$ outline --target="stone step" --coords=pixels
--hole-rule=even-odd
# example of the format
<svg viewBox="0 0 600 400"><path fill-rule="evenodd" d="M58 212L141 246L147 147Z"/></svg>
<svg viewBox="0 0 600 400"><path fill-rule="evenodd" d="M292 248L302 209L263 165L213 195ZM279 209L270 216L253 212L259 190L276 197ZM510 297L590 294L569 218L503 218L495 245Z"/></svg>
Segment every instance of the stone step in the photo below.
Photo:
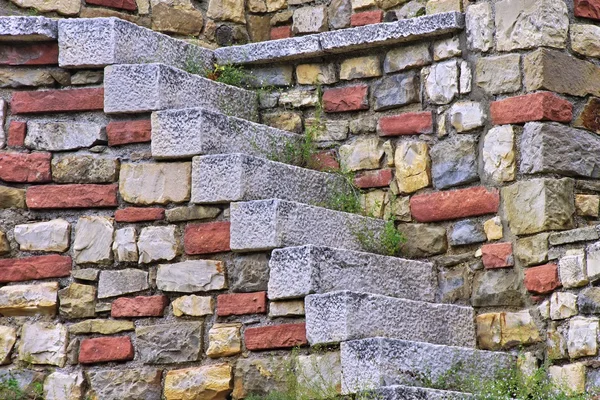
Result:
<svg viewBox="0 0 600 400"><path fill-rule="evenodd" d="M261 156L272 154L282 154L287 144L298 143L301 139L300 135L274 128L264 125L201 108L182 109L159 111L152 113L152 139L151 144L153 157L159 159L166 159L189 158L196 155L239 153Z"/></svg>
<svg viewBox="0 0 600 400"><path fill-rule="evenodd" d="M467 393L434 389L413 387L401 385L395 385L367 391L364 396L368 399L387 400L456 400L473 399L473 395Z"/></svg>
<svg viewBox="0 0 600 400"><path fill-rule="evenodd" d="M257 93L207 79L164 64L155 63L153 64L128 64L108 66L105 69L104 83L105 87L104 112L110 114L148 112L169 109L177 109L193 107L201 107L215 110L225 114L253 121L258 120L258 102Z"/></svg>
<svg viewBox="0 0 600 400"><path fill-rule="evenodd" d="M25 42L52 41L56 40L58 36L58 32L57 21L46 17L12 16L2 16L0 19L0 42Z"/></svg>
<svg viewBox="0 0 600 400"><path fill-rule="evenodd" d="M386 222L380 219L370 218L352 214L280 199L269 199L244 202L232 203L230 209L231 229L230 246L233 251L243 252L269 250L277 248L305 245L309 244L364 251L372 251L371 244L379 243L379 238ZM365 236L366 231L371 236L367 242L361 238Z"/></svg>
<svg viewBox="0 0 600 400"><path fill-rule="evenodd" d="M307 245L273 250L269 263L270 273L268 287L268 295L271 300L279 299L300 298L315 293L319 294L342 290L359 291L401 298L433 302L437 291L437 277L433 263L415 261L355 251L326 247Z"/></svg>
<svg viewBox="0 0 600 400"><path fill-rule="evenodd" d="M115 64L128 64L161 63L184 69L191 66L200 70L212 70L214 62L214 56L213 51L182 41L118 18L110 17L108 18L93 18L61 19L58 23L59 65L64 68L74 68L103 67Z"/></svg>
<svg viewBox="0 0 600 400"><path fill-rule="evenodd" d="M476 338L473 308L448 304L437 304L372 294L346 291L340 291L323 294L308 295L305 299L307 339L311 345L340 343L346 341L380 336L405 340L416 340L430 343L454 346L472 347L476 346Z"/></svg>
<svg viewBox="0 0 600 400"><path fill-rule="evenodd" d="M192 166L192 179L191 202L199 204L227 203L239 201L247 201L276 198L287 200L294 200L301 203L325 205L330 204L332 197L342 193L350 193L353 189L342 176L298 167L244 154L235 153L193 157Z"/></svg>
<svg viewBox="0 0 600 400"><path fill-rule="evenodd" d="M471 380L480 381L484 379L494 379L500 371L514 366L516 358L508 353L496 352L402 340L377 337L362 340L350 341L341 344L342 390L346 394L396 385L419 387L434 384L465 390L464 386Z"/></svg>

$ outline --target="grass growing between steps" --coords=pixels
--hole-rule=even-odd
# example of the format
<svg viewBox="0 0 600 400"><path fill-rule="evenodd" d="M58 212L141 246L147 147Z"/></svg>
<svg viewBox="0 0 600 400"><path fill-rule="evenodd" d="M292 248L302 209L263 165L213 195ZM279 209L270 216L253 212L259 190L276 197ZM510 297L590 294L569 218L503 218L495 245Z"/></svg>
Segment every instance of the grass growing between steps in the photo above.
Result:
<svg viewBox="0 0 600 400"><path fill-rule="evenodd" d="M43 393L43 387L42 383L38 382L33 383L31 393L26 393L19 387L19 383L15 377L9 377L8 379L0 381L0 399L5 400L42 400L44 396Z"/></svg>

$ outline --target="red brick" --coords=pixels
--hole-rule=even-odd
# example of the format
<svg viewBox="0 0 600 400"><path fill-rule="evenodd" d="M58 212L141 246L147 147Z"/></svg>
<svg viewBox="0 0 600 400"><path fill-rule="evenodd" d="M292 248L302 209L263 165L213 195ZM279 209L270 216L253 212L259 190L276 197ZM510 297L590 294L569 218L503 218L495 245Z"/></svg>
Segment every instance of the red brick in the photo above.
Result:
<svg viewBox="0 0 600 400"><path fill-rule="evenodd" d="M356 176L354 180L354 184L358 187L363 189L372 188L384 187L389 186L392 179L392 169L382 169L380 170L366 171L361 173Z"/></svg>
<svg viewBox="0 0 600 400"><path fill-rule="evenodd" d="M15 259L6 259L0 260L0 282L3 283L51 278L66 277L70 276L72 264L71 257L56 255L48 255L46 256L39 256Z"/></svg>
<svg viewBox="0 0 600 400"><path fill-rule="evenodd" d="M162 317L165 309L169 302L167 297L163 295L158 295L156 296L139 296L132 298L119 298L112 302L111 315L113 318L124 317Z"/></svg>
<svg viewBox="0 0 600 400"><path fill-rule="evenodd" d="M378 122L378 131L380 136L395 136L404 135L429 134L433 132L433 117L431 112L411 112L393 116L381 117Z"/></svg>
<svg viewBox="0 0 600 400"><path fill-rule="evenodd" d="M27 189L26 196L26 202L28 207L32 209L49 209L72 208L91 208L114 207L118 206L117 199L117 195L118 185L76 184L68 185L56 185L34 186Z"/></svg>
<svg viewBox="0 0 600 400"><path fill-rule="evenodd" d="M267 350L285 348L291 348L308 344L306 337L306 330L305 323L300 323L296 324L288 324L250 328L246 329L244 335L245 342L247 350Z"/></svg>
<svg viewBox="0 0 600 400"><path fill-rule="evenodd" d="M222 294L217 297L217 315L220 316L241 315L254 314L264 314L267 310L267 299L266 292L257 292L253 293L244 293Z"/></svg>
<svg viewBox="0 0 600 400"><path fill-rule="evenodd" d="M50 42L48 43L22 44L17 44L3 43L0 47L0 65L58 65L58 44L55 42Z"/></svg>
<svg viewBox="0 0 600 400"><path fill-rule="evenodd" d="M83 364L87 364L103 362L120 361L124 361L133 360L134 356L134 349L131 340L128 336L123 336L121 337L102 337L82 340L79 352L79 362Z"/></svg>
<svg viewBox="0 0 600 400"><path fill-rule="evenodd" d="M322 151L315 154L314 155L311 161L313 168L321 171L336 171L340 169L340 165L336 158L334 151L330 150L325 150L327 151Z"/></svg>
<svg viewBox="0 0 600 400"><path fill-rule="evenodd" d="M484 244L481 249L482 253L482 260L485 268L490 269L511 267L514 265L514 261L512 247L512 243L508 242L504 243Z"/></svg>
<svg viewBox="0 0 600 400"><path fill-rule="evenodd" d="M9 125L7 142L8 146L13 147L23 147L27 130L27 126L26 122L16 121L11 121Z"/></svg>
<svg viewBox="0 0 600 400"><path fill-rule="evenodd" d="M210 223L191 224L186 226L184 237L184 246L186 254L194 255L203 254L208 254L230 251L230 222L212 222Z"/></svg>
<svg viewBox="0 0 600 400"><path fill-rule="evenodd" d="M596 20L600 20L600 0L574 0L574 6L575 16L584 18L588 18Z"/></svg>
<svg viewBox="0 0 600 400"><path fill-rule="evenodd" d="M282 39L292 37L292 27L290 26L282 26L278 27L275 27L271 28L270 35L270 39L273 40Z"/></svg>
<svg viewBox="0 0 600 400"><path fill-rule="evenodd" d="M13 114L52 112L81 111L103 110L104 96L104 88L89 88L87 89L45 90L46 91L27 91L15 92L12 97L11 104L11 110Z"/></svg>
<svg viewBox="0 0 600 400"><path fill-rule="evenodd" d="M109 146L115 146L136 143L143 143L151 141L151 120L135 120L133 121L126 121L110 122L106 128Z"/></svg>
<svg viewBox="0 0 600 400"><path fill-rule="evenodd" d="M380 23L383 21L383 15L384 17L383 11L379 10L374 11L367 11L354 14L351 17L351 26L361 26Z"/></svg>
<svg viewBox="0 0 600 400"><path fill-rule="evenodd" d="M492 120L494 125L511 124L516 124L534 121L540 121L547 120L561 122L571 122L573 115L573 105L568 101L550 92L540 92L521 96L513 97L497 101L491 103L490 110Z"/></svg>
<svg viewBox="0 0 600 400"><path fill-rule="evenodd" d="M368 86L364 85L355 86L333 89L326 90L323 95L323 104L325 112L342 112L351 111L366 110L369 108L368 101Z"/></svg>
<svg viewBox="0 0 600 400"><path fill-rule="evenodd" d="M165 217L165 210L162 208L147 208L130 207L123 209L115 211L115 218L116 222L137 222L150 221L163 220Z"/></svg>
<svg viewBox="0 0 600 400"><path fill-rule="evenodd" d="M525 270L525 274L524 283L527 290L535 294L545 294L550 293L562 286L558 274L558 266L553 263L531 268Z"/></svg>
<svg viewBox="0 0 600 400"><path fill-rule="evenodd" d="M31 183L51 182L51 161L52 155L49 153L13 153L0 153L0 179L8 182Z"/></svg>
<svg viewBox="0 0 600 400"><path fill-rule="evenodd" d="M97 5L107 7L126 10L133 11L137 10L137 5L135 0L86 0L87 4Z"/></svg>
<svg viewBox="0 0 600 400"><path fill-rule="evenodd" d="M411 213L414 219L419 222L432 222L443 221L487 214L496 213L499 206L499 193L497 189L493 189L489 190L484 187L474 187L472 188L462 189L453 191L439 192L412 196L410 200Z"/></svg>

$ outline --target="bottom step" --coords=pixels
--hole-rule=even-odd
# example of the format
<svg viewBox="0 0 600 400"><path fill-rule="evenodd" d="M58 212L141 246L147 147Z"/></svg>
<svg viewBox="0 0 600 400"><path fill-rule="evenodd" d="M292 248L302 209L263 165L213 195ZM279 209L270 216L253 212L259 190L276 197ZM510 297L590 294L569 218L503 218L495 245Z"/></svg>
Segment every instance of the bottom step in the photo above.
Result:
<svg viewBox="0 0 600 400"><path fill-rule="evenodd" d="M359 399L396 400L456 400L473 399L473 396L470 394L459 392L430 389L397 385L395 386L390 386L370 391L356 397Z"/></svg>

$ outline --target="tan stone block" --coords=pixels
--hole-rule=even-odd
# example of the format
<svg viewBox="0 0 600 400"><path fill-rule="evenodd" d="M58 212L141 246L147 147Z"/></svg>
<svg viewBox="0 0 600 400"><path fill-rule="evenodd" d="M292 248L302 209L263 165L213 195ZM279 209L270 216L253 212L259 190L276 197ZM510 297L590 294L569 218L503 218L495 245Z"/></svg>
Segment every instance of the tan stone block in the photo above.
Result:
<svg viewBox="0 0 600 400"><path fill-rule="evenodd" d="M332 84L338 81L334 64L301 64L296 67L296 72L297 80L299 84L313 85L318 84Z"/></svg>
<svg viewBox="0 0 600 400"><path fill-rule="evenodd" d="M389 201L388 199L387 192L382 190L375 190L365 193L361 194L360 200L361 202L361 207L365 215L370 216L374 218L383 218L385 211L387 205Z"/></svg>
<svg viewBox="0 0 600 400"><path fill-rule="evenodd" d="M413 193L431 184L431 162L429 156L429 149L427 143L416 141L404 141L397 145L395 156L396 176L399 191L403 193Z"/></svg>
<svg viewBox="0 0 600 400"><path fill-rule="evenodd" d="M203 14L190 3L173 6L167 3L162 2L152 7L152 29L157 31L175 33L185 35L191 35L195 36L199 35L203 27Z"/></svg>
<svg viewBox="0 0 600 400"><path fill-rule="evenodd" d="M184 163L154 163L138 164L126 163L121 166L119 184L119 190L122 197L126 202L142 205L174 203L187 201L190 197L191 177L191 163L186 162Z"/></svg>
<svg viewBox="0 0 600 400"><path fill-rule="evenodd" d="M20 338L18 359L31 364L54 365L60 367L64 367L66 360L66 352L68 332L65 326L61 324L40 322L38 323L27 323L23 325Z"/></svg>
<svg viewBox="0 0 600 400"><path fill-rule="evenodd" d="M92 319L90 320L86 320L69 326L69 332L72 334L87 334L94 333L98 334L109 335L127 331L133 331L135 327L132 321L120 320L96 319Z"/></svg>
<svg viewBox="0 0 600 400"><path fill-rule="evenodd" d="M56 314L57 302L58 282L48 282L44 283L31 285L19 285L5 286L0 289L0 315L7 317L12 316L54 315Z"/></svg>
<svg viewBox="0 0 600 400"><path fill-rule="evenodd" d="M493 313L482 314L476 317L477 325L477 336L479 344L482 349L495 350L514 347L520 345L526 345L539 342L541 338L539 331L529 312L526 310L519 312Z"/></svg>
<svg viewBox="0 0 600 400"><path fill-rule="evenodd" d="M6 235L3 231L0 231L0 255L2 255L10 252L11 248Z"/></svg>
<svg viewBox="0 0 600 400"><path fill-rule="evenodd" d="M366 169L377 169L384 154L383 145L382 141L377 137L360 137L353 142L341 146L339 150L340 162L343 170L350 171L356 171Z"/></svg>
<svg viewBox="0 0 600 400"><path fill-rule="evenodd" d="M59 309L61 316L68 318L85 318L95 316L95 310L96 288L90 285L84 285L76 283L72 283L71 285L59 291L60 308Z"/></svg>
<svg viewBox="0 0 600 400"><path fill-rule="evenodd" d="M172 301L173 310L173 314L178 317L183 316L201 316L212 315L214 312L214 301L212 297L204 296L188 295L190 296L182 296Z"/></svg>
<svg viewBox="0 0 600 400"><path fill-rule="evenodd" d="M168 371L165 378L164 391L164 396L165 400L181 400L185 399L204 400L225 400L231 391L232 369L228 364L217 364L198 367Z"/></svg>
<svg viewBox="0 0 600 400"><path fill-rule="evenodd" d="M240 334L241 324L235 323L231 324L215 324L209 331L209 346L207 350L207 355L212 358L226 357L241 353L241 332Z"/></svg>
<svg viewBox="0 0 600 400"><path fill-rule="evenodd" d="M13 208L25 208L25 195L26 191L23 189L11 188L13 187L0 186L0 209Z"/></svg>
<svg viewBox="0 0 600 400"><path fill-rule="evenodd" d="M354 11L361 10L369 8L376 6L376 1L374 0L353 0L351 1L352 5L352 8Z"/></svg>
<svg viewBox="0 0 600 400"><path fill-rule="evenodd" d="M302 119L300 114L295 112L286 111L274 113L266 114L262 115L263 123L266 125L287 131L299 133L302 131Z"/></svg>
<svg viewBox="0 0 600 400"><path fill-rule="evenodd" d="M499 350L501 346L501 334L500 313L488 313L479 315L476 318L477 340L480 348L488 350Z"/></svg>
<svg viewBox="0 0 600 400"><path fill-rule="evenodd" d="M503 227L502 222L500 217L496 216L496 217L489 219L484 222L484 230L488 241L499 240L503 238Z"/></svg>
<svg viewBox="0 0 600 400"><path fill-rule="evenodd" d="M433 14L456 11L461 12L463 11L462 0L429 0L426 5L426 14Z"/></svg>
<svg viewBox="0 0 600 400"><path fill-rule="evenodd" d="M244 0L210 0L207 13L207 17L220 21L229 21L244 24L246 23L245 14Z"/></svg>
<svg viewBox="0 0 600 400"><path fill-rule="evenodd" d="M595 217L599 217L600 196L596 195L577 194L575 197L575 204L577 215L582 216Z"/></svg>
<svg viewBox="0 0 600 400"><path fill-rule="evenodd" d="M14 328L7 326L0 326L0 365L9 364L10 362L10 354L13 348L16 341L16 331Z"/></svg>
<svg viewBox="0 0 600 400"><path fill-rule="evenodd" d="M576 394L580 394L585 393L586 371L585 365L581 363L577 363L573 364L569 364L562 366L549 366L549 376L554 384L568 391L572 391Z"/></svg>
<svg viewBox="0 0 600 400"><path fill-rule="evenodd" d="M377 77L382 75L381 65L378 56L366 56L364 57L358 57L344 60L341 64L340 69L340 79L345 80L359 79L364 78Z"/></svg>
<svg viewBox="0 0 600 400"><path fill-rule="evenodd" d="M40 12L56 12L63 15L76 16L79 12L81 8L81 0L55 0L51 1L45 0L9 0L20 7L27 8L32 8Z"/></svg>
<svg viewBox="0 0 600 400"><path fill-rule="evenodd" d="M301 316L305 315L305 309L303 300L291 300L287 301L274 301L270 302L269 309L269 316L273 318L276 317L290 317Z"/></svg>

